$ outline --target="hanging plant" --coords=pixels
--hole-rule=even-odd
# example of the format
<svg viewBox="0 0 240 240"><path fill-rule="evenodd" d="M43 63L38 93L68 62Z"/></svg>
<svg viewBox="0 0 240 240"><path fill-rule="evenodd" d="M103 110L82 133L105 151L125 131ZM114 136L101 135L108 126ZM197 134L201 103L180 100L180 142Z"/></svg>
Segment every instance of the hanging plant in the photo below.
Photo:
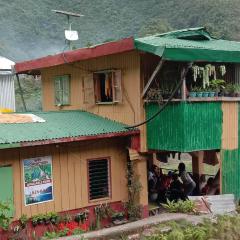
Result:
<svg viewBox="0 0 240 240"><path fill-rule="evenodd" d="M220 72L221 76L224 76L226 73L226 69L225 65L221 65L220 68Z"/></svg>
<svg viewBox="0 0 240 240"><path fill-rule="evenodd" d="M216 68L214 65L208 64L203 67L200 67L196 65L192 66L193 74L193 78L194 82L196 82L198 78L202 79L202 85L203 89L204 89L210 85L210 77L212 80L216 80L217 76L217 73ZM225 75L226 71L226 69L224 65L221 65L219 69L220 73L222 76Z"/></svg>

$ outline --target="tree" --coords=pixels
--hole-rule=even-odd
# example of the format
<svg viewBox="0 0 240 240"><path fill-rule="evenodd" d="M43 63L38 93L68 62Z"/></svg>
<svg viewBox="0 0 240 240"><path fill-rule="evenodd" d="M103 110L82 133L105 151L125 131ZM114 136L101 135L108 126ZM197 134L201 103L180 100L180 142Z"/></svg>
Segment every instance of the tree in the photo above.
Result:
<svg viewBox="0 0 240 240"><path fill-rule="evenodd" d="M153 19L145 24L143 27L141 27L138 33L138 36L142 37L143 36L151 35L159 33L169 32L169 31L173 30L169 23L166 19L156 18L157 19Z"/></svg>

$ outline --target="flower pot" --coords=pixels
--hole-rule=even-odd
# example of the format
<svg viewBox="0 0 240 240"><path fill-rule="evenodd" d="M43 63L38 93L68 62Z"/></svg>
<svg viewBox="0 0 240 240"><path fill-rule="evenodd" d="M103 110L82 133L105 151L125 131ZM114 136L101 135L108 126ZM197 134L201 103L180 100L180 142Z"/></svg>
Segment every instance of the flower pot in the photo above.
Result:
<svg viewBox="0 0 240 240"><path fill-rule="evenodd" d="M202 97L208 97L209 96L209 92L203 92L202 95Z"/></svg>
<svg viewBox="0 0 240 240"><path fill-rule="evenodd" d="M196 97L197 93L195 92L189 92L189 96L192 97Z"/></svg>
<svg viewBox="0 0 240 240"><path fill-rule="evenodd" d="M209 92L209 97L215 97L216 95L216 93L214 92Z"/></svg>
<svg viewBox="0 0 240 240"><path fill-rule="evenodd" d="M218 92L218 96L221 97L225 96L225 93L223 91L219 91L221 92Z"/></svg>
<svg viewBox="0 0 240 240"><path fill-rule="evenodd" d="M203 96L203 92L197 92L196 95L196 97L202 97Z"/></svg>

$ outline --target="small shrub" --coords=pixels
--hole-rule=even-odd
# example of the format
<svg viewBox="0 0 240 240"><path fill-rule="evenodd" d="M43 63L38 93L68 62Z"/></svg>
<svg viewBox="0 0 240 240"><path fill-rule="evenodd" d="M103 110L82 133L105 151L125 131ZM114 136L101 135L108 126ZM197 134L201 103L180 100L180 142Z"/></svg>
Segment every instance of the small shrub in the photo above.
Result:
<svg viewBox="0 0 240 240"><path fill-rule="evenodd" d="M167 202L166 204L162 204L162 206L170 212L174 213L178 212L185 213L190 213L194 212L195 207L195 203L192 201L188 200L184 201L180 200L176 202L174 201L169 201L167 198Z"/></svg>
<svg viewBox="0 0 240 240"><path fill-rule="evenodd" d="M11 213L12 209L11 208L11 204L7 202L4 202L0 201L0 228L2 228L4 230L8 230L8 229L10 225L12 220Z"/></svg>
<svg viewBox="0 0 240 240"><path fill-rule="evenodd" d="M26 214L23 214L19 219L20 224L22 228L25 228L28 221L28 218Z"/></svg>

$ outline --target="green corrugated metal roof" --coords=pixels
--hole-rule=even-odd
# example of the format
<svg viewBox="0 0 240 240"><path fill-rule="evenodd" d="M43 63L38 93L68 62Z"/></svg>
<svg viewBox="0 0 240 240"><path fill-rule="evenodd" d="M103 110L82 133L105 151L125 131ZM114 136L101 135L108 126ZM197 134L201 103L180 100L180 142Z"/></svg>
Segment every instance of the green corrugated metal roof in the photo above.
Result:
<svg viewBox="0 0 240 240"><path fill-rule="evenodd" d="M190 28L167 33L150 36L141 38L135 39L135 47L140 50L152 53L161 57L166 60L181 61L201 61L224 62L240 62L240 42L231 41L223 40L219 40L212 37L210 35L205 28Z"/></svg>
<svg viewBox="0 0 240 240"><path fill-rule="evenodd" d="M47 122L39 123L41 122L29 123L0 124L0 149L4 145L8 145L11 147L15 147L19 146L18 143L35 141L50 140L64 138L86 136L92 136L104 134L117 133L126 133L130 131L124 127L128 126L127 125L110 120L85 111L60 111L56 112L45 112L33 113L37 116L45 120Z"/></svg>

